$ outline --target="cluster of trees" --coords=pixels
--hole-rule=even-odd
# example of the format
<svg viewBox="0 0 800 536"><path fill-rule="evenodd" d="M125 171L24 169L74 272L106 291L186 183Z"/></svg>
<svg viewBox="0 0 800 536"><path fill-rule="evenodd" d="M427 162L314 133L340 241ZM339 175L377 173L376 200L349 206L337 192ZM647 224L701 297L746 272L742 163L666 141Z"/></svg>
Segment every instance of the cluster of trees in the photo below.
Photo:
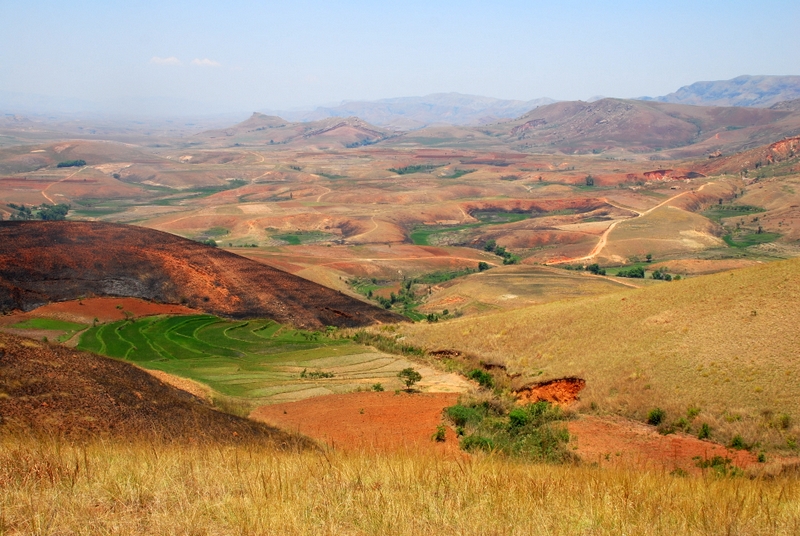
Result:
<svg viewBox="0 0 800 536"><path fill-rule="evenodd" d="M59 204L53 205L43 204L38 207L28 207L23 204L17 205L11 202L7 206L13 210L10 220L31 220L36 218L47 221L57 221L64 220L70 209L70 205L64 204Z"/></svg>
<svg viewBox="0 0 800 536"><path fill-rule="evenodd" d="M57 165L58 168L73 167L81 167L86 165L86 161L82 159L78 159L74 160L70 160L59 162Z"/></svg>
<svg viewBox="0 0 800 536"><path fill-rule="evenodd" d="M617 277L638 278L645 278L645 269L641 266L635 266L631 268L624 270L619 270L617 274L616 273Z"/></svg>
<svg viewBox="0 0 800 536"><path fill-rule="evenodd" d="M606 275L606 271L605 268L600 267L598 263L594 263L589 265L564 265L564 269L568 270L583 271L587 271L596 275Z"/></svg>
<svg viewBox="0 0 800 536"><path fill-rule="evenodd" d="M497 245L495 239L489 239L484 245L483 249L488 252L492 252L498 256L503 258L503 264L506 265L517 264L521 260L517 256L512 254L511 252L507 251L505 247Z"/></svg>

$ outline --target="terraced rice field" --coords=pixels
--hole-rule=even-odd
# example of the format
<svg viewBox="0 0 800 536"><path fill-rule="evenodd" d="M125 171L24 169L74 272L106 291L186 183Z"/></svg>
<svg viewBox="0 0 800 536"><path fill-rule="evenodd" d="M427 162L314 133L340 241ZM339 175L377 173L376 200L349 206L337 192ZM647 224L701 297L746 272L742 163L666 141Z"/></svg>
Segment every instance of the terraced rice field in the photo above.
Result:
<svg viewBox="0 0 800 536"><path fill-rule="evenodd" d="M243 400L248 406L300 400L314 396L370 389L377 382L388 390L401 388L396 372L414 364L343 339L335 339L319 333L291 329L269 320L229 321L210 315L154 316L130 321L120 321L96 326L85 331L77 348L135 362L144 368L155 369L201 382L221 394Z"/></svg>

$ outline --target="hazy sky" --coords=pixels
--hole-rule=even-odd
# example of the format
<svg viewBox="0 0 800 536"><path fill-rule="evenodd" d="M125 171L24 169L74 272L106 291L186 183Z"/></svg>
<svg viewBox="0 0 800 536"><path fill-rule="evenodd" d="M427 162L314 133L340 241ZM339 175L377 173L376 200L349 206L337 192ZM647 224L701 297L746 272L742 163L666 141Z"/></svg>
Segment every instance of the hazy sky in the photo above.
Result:
<svg viewBox="0 0 800 536"><path fill-rule="evenodd" d="M354 100L420 95L448 91L527 100L546 96L558 99L584 99L597 95L624 97L663 95L698 80L728 79L743 74L800 74L800 4L797 0L721 1L492 1L266 1L66 1L0 0L0 92L27 93L109 103L117 108L141 98L167 98L200 103L207 112L281 109Z"/></svg>

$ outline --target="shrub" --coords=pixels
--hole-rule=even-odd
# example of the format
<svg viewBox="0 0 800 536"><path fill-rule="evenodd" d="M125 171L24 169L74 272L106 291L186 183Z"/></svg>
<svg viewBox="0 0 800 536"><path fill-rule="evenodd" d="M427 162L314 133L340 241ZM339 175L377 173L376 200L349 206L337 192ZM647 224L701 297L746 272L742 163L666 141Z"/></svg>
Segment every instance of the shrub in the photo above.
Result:
<svg viewBox="0 0 800 536"><path fill-rule="evenodd" d="M494 381L493 377L489 373L479 369L474 369L467 374L468 378L478 383L482 387L489 389L494 386Z"/></svg>
<svg viewBox="0 0 800 536"><path fill-rule="evenodd" d="M81 159L71 160L59 162L57 165L58 168L71 167L81 167L86 165L85 160Z"/></svg>
<svg viewBox="0 0 800 536"><path fill-rule="evenodd" d="M653 408L648 414L647 419L647 423L651 425L656 426L660 425L663 421L666 415L665 411L660 408Z"/></svg>
<svg viewBox="0 0 800 536"><path fill-rule="evenodd" d="M530 421L530 417L529 413L522 408L516 408L509 413L509 423L512 428L518 428L526 425Z"/></svg>
<svg viewBox="0 0 800 536"><path fill-rule="evenodd" d="M586 267L586 271L588 271L596 275L606 275L606 271L605 269L600 267L598 263L594 263L587 266Z"/></svg>
<svg viewBox="0 0 800 536"><path fill-rule="evenodd" d="M617 274L618 277L637 278L645 278L645 273L644 268L640 266L636 266L626 270L619 270Z"/></svg>
<svg viewBox="0 0 800 536"><path fill-rule="evenodd" d="M371 389L375 392L382 392L385 390L384 389L381 383L376 383L372 385Z"/></svg>
<svg viewBox="0 0 800 536"><path fill-rule="evenodd" d="M737 434L732 438L729 446L734 449L738 450L742 450L748 448L742 436Z"/></svg>
<svg viewBox="0 0 800 536"><path fill-rule="evenodd" d="M432 436L432 440L438 442L444 442L446 438L446 429L445 425L441 424L437 426L436 430Z"/></svg>
<svg viewBox="0 0 800 536"><path fill-rule="evenodd" d="M465 425L479 422L484 416L475 408L464 406L459 404L459 405L448 407L445 411L448 418L451 419L456 426L461 427L465 426Z"/></svg>
<svg viewBox="0 0 800 536"><path fill-rule="evenodd" d="M398 376L406 385L407 390L411 390L412 386L416 383L422 379L421 374L412 368L409 367L402 370L398 373Z"/></svg>
<svg viewBox="0 0 800 536"><path fill-rule="evenodd" d="M701 440L710 438L711 430L711 429L708 423L703 423L698 433L698 439L702 439Z"/></svg>
<svg viewBox="0 0 800 536"><path fill-rule="evenodd" d="M463 438L460 442L461 449L470 452L478 450L489 451L494 450L494 442L489 438L473 434Z"/></svg>
<svg viewBox="0 0 800 536"><path fill-rule="evenodd" d="M490 269L490 267L488 263L482 261L478 263L478 270L481 272Z"/></svg>

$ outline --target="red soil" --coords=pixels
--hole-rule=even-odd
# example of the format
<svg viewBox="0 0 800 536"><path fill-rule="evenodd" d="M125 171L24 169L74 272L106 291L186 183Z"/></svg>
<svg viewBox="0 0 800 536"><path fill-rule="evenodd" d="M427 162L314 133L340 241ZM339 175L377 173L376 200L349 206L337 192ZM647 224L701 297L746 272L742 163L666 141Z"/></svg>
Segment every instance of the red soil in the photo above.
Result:
<svg viewBox="0 0 800 536"><path fill-rule="evenodd" d="M346 450L376 450L380 451L417 450L426 452L455 453L459 451L457 438L453 430L447 427L445 442L432 441L431 436L442 422L442 411L447 407L456 404L459 395L455 393L420 393L362 392L316 397L301 401L258 407L250 414L251 418L290 431L295 431L315 439L323 441L334 447Z"/></svg>
<svg viewBox="0 0 800 536"><path fill-rule="evenodd" d="M157 315L185 315L202 313L200 311L179 305L159 304L136 298L110 298L104 297L102 298L91 298L48 304L26 313L18 313L10 315L5 318L14 318L13 323L20 322L28 318L41 317L54 318L71 322L90 323L96 318L101 322L111 322L126 319L125 312L132 313L134 317L139 317Z"/></svg>
<svg viewBox="0 0 800 536"><path fill-rule="evenodd" d="M585 386L585 380L578 378L563 378L525 386L515 391L518 403L525 404L543 401L559 404L568 404L577 400L580 392Z"/></svg>
<svg viewBox="0 0 800 536"><path fill-rule="evenodd" d="M330 325L353 327L382 322L404 321L403 317L288 273L225 251L165 233L139 227L95 222L1 222L0 227L0 310L30 310L47 303L73 300L81 296L126 296L143 298L162 303L183 304L205 312L235 318L264 317L299 327L316 329Z"/></svg>
<svg viewBox="0 0 800 536"><path fill-rule="evenodd" d="M718 456L730 459L734 465L740 468L746 468L756 463L755 455L747 451L730 450L721 445L679 433L666 435L659 434L654 428L641 423L620 418L584 416L568 424L572 446L578 448L574 451L584 462L602 465L622 465L642 467L662 467L668 470L680 468L689 473L699 474L702 470L697 467L696 457L705 460Z"/></svg>

